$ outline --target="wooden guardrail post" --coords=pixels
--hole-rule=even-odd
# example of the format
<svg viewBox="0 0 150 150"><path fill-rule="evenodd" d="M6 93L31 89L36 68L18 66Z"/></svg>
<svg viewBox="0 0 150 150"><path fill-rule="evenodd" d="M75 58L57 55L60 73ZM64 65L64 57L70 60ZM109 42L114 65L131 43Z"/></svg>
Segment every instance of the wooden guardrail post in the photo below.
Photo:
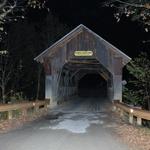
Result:
<svg viewBox="0 0 150 150"><path fill-rule="evenodd" d="M39 106L35 106L34 109L36 114L39 110Z"/></svg>
<svg viewBox="0 0 150 150"><path fill-rule="evenodd" d="M137 125L141 126L142 124L142 119L144 119L148 121L150 121L150 111L144 110L140 110L142 109L132 107L123 103L119 102L115 101L117 102L114 102L114 106L116 107L116 111L120 110L119 111L119 113L122 118L123 112L127 112L129 115L129 123L132 124L133 124L134 118L135 117L137 118L136 123Z"/></svg>
<svg viewBox="0 0 150 150"><path fill-rule="evenodd" d="M133 124L133 114L131 113L129 113L129 123L132 124Z"/></svg>
<svg viewBox="0 0 150 150"><path fill-rule="evenodd" d="M142 124L142 118L138 117L137 118L137 125L141 126Z"/></svg>
<svg viewBox="0 0 150 150"><path fill-rule="evenodd" d="M11 110L9 111L8 112L8 118L9 120L13 118L13 111Z"/></svg>
<svg viewBox="0 0 150 150"><path fill-rule="evenodd" d="M25 117L27 116L27 110L28 109L24 108L22 110L22 116Z"/></svg>
<svg viewBox="0 0 150 150"><path fill-rule="evenodd" d="M47 110L47 104L44 104L44 110Z"/></svg>
<svg viewBox="0 0 150 150"><path fill-rule="evenodd" d="M124 111L122 110L120 110L120 117L123 117L124 113Z"/></svg>
<svg viewBox="0 0 150 150"><path fill-rule="evenodd" d="M117 108L114 104L112 110L115 111L116 111Z"/></svg>
<svg viewBox="0 0 150 150"><path fill-rule="evenodd" d="M37 113L39 110L39 105L37 105L35 101L34 103L33 101L34 113Z"/></svg>

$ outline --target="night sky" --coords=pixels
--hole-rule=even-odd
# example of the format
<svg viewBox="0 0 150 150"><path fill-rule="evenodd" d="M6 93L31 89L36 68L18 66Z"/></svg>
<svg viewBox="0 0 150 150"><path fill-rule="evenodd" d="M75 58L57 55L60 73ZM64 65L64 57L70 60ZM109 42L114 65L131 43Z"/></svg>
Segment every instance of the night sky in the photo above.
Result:
<svg viewBox="0 0 150 150"><path fill-rule="evenodd" d="M75 0L77 1L69 0L53 0L49 1L49 7L52 14L59 18L61 22L66 24L72 29L79 25L79 24L83 24L95 32L121 50L127 54L131 57L134 57L138 55L140 51L147 51L149 54L148 48L150 45L148 44L143 44L142 41L147 39L150 37L148 32L147 34L142 27L136 22L132 22L129 18L123 17L119 23L117 23L113 15L114 11L112 8L107 8L101 7L101 3L99 3L103 1L94 0L90 1L84 0Z"/></svg>

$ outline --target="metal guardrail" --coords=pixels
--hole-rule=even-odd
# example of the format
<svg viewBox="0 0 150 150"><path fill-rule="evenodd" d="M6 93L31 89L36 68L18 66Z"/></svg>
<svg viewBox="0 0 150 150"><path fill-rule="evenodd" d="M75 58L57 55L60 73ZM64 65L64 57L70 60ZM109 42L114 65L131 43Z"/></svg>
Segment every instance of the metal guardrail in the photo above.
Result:
<svg viewBox="0 0 150 150"><path fill-rule="evenodd" d="M150 121L150 111L143 110L136 108L131 107L125 104L118 101L117 101L115 102L114 103L113 110L114 108L114 110L119 112L121 117L125 116L124 115L124 111L125 112L129 114L129 123L133 124L134 122L134 116L136 119L136 124L141 126L142 124L142 119L144 119Z"/></svg>
<svg viewBox="0 0 150 150"><path fill-rule="evenodd" d="M0 113L6 112L7 114L7 118L5 119L12 119L14 118L13 111L19 110L21 113L20 112L21 116L21 117L25 117L28 116L28 109L32 108L33 110L33 114L34 114L40 111L45 110L47 109L47 105L49 104L48 100L46 100L42 101L28 102L24 102L13 104L4 104L0 105Z"/></svg>

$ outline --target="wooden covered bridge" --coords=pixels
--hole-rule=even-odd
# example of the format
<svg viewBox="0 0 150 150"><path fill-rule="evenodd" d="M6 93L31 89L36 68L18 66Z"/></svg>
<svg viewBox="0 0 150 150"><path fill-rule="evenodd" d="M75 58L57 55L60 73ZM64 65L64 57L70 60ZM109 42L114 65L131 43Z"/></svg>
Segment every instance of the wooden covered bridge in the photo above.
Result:
<svg viewBox="0 0 150 150"><path fill-rule="evenodd" d="M69 99L69 97L73 95L89 96L104 96L111 100L122 100L122 68L132 59L98 35L83 25L81 24L65 36L51 46L35 58L36 61L42 63L45 69L46 77L45 86L45 98L50 99L50 103L55 105L60 101L65 99Z"/></svg>

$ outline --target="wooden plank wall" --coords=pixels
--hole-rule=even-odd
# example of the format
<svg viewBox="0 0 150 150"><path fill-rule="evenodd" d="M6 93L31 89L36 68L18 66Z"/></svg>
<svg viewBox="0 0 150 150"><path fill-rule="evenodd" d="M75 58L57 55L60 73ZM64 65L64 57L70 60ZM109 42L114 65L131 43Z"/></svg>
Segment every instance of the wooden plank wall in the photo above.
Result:
<svg viewBox="0 0 150 150"><path fill-rule="evenodd" d="M63 98L68 97L73 94L76 93L76 89L77 89L76 85L72 85L71 71L69 70L64 70L63 65L70 62L73 60L77 60L79 61L84 60L88 61L89 60L98 60L103 67L111 74L110 78L111 86L109 87L109 91L112 98L113 99L121 99L122 97L122 87L121 83L122 77L122 62L117 61L121 58L116 59L112 51L107 47L105 45L102 40L92 34L85 29L83 29L83 32L81 32L69 40L65 42L56 48L54 51L56 51L51 58L51 67L52 65L51 72L51 80L52 78L51 85L50 84L52 91L51 98L49 99L56 101L60 99L65 99ZM88 50L93 51L93 56L87 57L76 57L74 54L75 51L82 51L80 50L86 51ZM63 80L63 84L59 81ZM120 63L119 68L117 63ZM115 95L115 97L112 96Z"/></svg>

